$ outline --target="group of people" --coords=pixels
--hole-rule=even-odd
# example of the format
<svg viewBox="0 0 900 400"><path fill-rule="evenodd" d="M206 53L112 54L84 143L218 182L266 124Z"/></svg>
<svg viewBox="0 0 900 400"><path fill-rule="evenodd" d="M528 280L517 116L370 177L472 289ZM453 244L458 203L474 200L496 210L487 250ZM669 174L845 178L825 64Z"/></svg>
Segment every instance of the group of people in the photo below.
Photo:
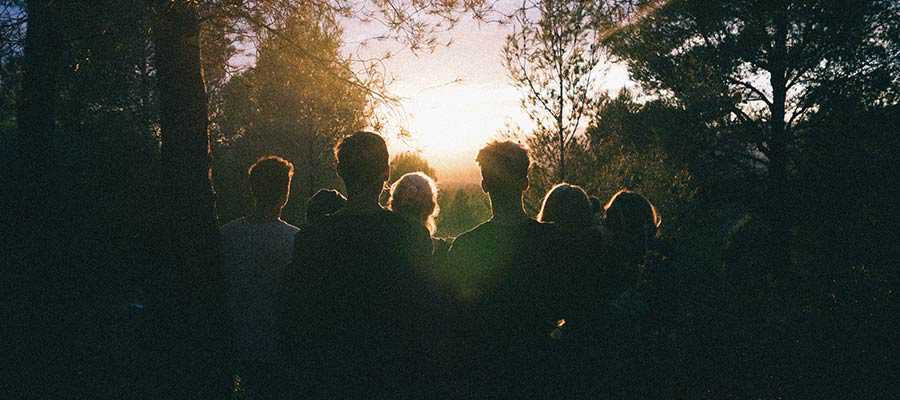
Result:
<svg viewBox="0 0 900 400"><path fill-rule="evenodd" d="M222 227L228 307L233 322L234 356L245 390L258 398L541 398L566 394L586 397L597 393L598 381L615 375L608 362L615 351L604 335L630 316L639 315L649 306L634 294L648 270L660 267L649 259L660 251L657 235L661 220L653 205L638 193L622 189L601 206L578 186L560 183L547 192L536 220L524 212L523 194L528 187L529 156L527 150L513 141L493 141L480 150L476 160L481 170L482 188L490 198L492 218L452 240L434 237L438 187L432 178L421 172L405 174L390 186L386 208L380 201L390 174L388 147L380 135L359 131L341 140L335 148L337 171L346 186L346 197L335 190L321 190L307 202L307 223L297 229L279 218L289 196L294 165L274 155L260 159L247 171L255 203L252 213Z"/></svg>

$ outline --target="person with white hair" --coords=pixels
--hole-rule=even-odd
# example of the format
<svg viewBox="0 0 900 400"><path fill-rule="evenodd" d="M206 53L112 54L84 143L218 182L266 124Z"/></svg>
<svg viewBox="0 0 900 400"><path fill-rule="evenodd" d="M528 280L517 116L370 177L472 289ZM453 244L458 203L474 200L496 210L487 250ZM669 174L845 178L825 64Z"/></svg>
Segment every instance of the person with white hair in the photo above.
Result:
<svg viewBox="0 0 900 400"><path fill-rule="evenodd" d="M388 208L413 223L421 225L427 229L432 236L434 263L442 266L450 247L450 242L446 239L435 237L436 227L435 219L440 211L437 200L438 196L438 188L434 179L422 172L413 172L405 174L392 184L390 190L390 197L388 201Z"/></svg>

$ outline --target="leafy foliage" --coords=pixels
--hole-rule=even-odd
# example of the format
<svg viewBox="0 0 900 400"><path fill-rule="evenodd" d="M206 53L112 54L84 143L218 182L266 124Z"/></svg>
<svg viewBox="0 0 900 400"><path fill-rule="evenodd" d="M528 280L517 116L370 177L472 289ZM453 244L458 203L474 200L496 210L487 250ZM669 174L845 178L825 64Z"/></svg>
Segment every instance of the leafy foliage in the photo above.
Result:
<svg viewBox="0 0 900 400"><path fill-rule="evenodd" d="M220 217L238 217L249 207L248 188L243 180L247 167L256 159L267 154L279 154L295 164L293 200L285 211L286 217L293 221L302 221L305 200L319 189L340 186L333 168L333 148L338 139L367 126L371 111L366 91L349 82L348 61L340 55L341 29L332 21L319 18L315 12L297 13L279 28L280 35L269 36L259 44L257 65L232 77L222 90L222 115L216 120L221 134L216 144L216 181L220 197ZM294 50L298 43L306 49L302 54Z"/></svg>
<svg viewBox="0 0 900 400"><path fill-rule="evenodd" d="M405 174L413 172L422 172L437 181L438 177L434 169L429 165L428 161L419 154L414 152L404 152L394 156L390 163L391 173L388 183L391 184Z"/></svg>
<svg viewBox="0 0 900 400"><path fill-rule="evenodd" d="M662 98L673 100L716 130L716 136L742 144L730 148L713 143L716 151L727 151L737 157L752 157L769 171L772 207L787 209L792 203L788 195L780 193L790 178L799 140L809 134L807 121L813 111L822 106L822 94L832 86L852 81L867 89L875 82L885 100L895 97L898 41L884 35L896 28L898 8L894 2L877 0L849 3L829 0L772 2L751 0L709 3L697 1L659 2L653 1L617 2L636 6L620 20L620 26L603 41L615 57L628 65L632 77L646 90Z"/></svg>
<svg viewBox="0 0 900 400"><path fill-rule="evenodd" d="M554 160L542 153L534 159L542 169L555 172L558 179L562 181L577 175L568 170L566 159L571 147L579 147L577 135L590 112L603 101L603 96L598 94L595 85L600 73L605 54L600 45L594 13L590 2L553 0L535 2L521 7L514 15L517 29L507 37L503 50L504 64L514 85L524 91L522 107L537 126L532 134L535 147L556 155ZM540 13L536 22L531 19L535 12Z"/></svg>
<svg viewBox="0 0 900 400"><path fill-rule="evenodd" d="M490 204L487 196L478 185L454 187L442 187L438 200L441 211L437 218L438 231L436 236L443 237L455 237L488 220L491 216Z"/></svg>
<svg viewBox="0 0 900 400"><path fill-rule="evenodd" d="M690 135L677 122L681 112L657 101L643 104L636 103L628 92L624 91L600 110L586 133L591 143L588 149L592 161L591 166L595 171L593 179L586 184L587 188L603 198L608 198L624 187L646 195L659 209L666 220L666 227L679 228L686 221L676 216L694 201L698 190L696 179L688 165L677 157L677 149L671 146L677 137Z"/></svg>

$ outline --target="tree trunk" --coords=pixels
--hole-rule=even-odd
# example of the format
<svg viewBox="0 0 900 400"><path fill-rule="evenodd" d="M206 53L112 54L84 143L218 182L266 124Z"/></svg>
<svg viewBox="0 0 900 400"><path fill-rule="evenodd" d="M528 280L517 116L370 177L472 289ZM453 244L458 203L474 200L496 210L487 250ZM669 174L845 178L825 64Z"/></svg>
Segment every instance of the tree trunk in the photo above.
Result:
<svg viewBox="0 0 900 400"><path fill-rule="evenodd" d="M30 1L25 4L28 18L27 34L25 40L22 86L18 98L17 120L19 137L19 152L24 165L29 166L25 172L29 178L41 179L46 176L46 169L52 161L51 151L53 142L53 136L56 126L56 111L58 103L58 80L60 71L63 67L61 31L52 27L59 19L49 2Z"/></svg>
<svg viewBox="0 0 900 400"><path fill-rule="evenodd" d="M783 272L789 268L790 235L792 208L790 202L790 185L788 173L788 163L789 129L785 122L786 96L786 61L787 21L784 9L776 11L774 18L774 32L773 45L769 58L770 83L773 93L771 110L771 118L769 122L768 153L769 162L768 166L770 206L768 210L768 215L773 232L773 242L775 247L771 253L774 271Z"/></svg>
<svg viewBox="0 0 900 400"><path fill-rule="evenodd" d="M14 371L10 381L22 386L23 392L38 398L54 396L74 381L71 337L78 319L72 311L78 311L71 302L72 283L66 280L76 275L66 263L59 223L65 221L58 205L67 199L58 195L59 171L53 167L59 159L56 147L57 107L59 103L59 79L64 66L64 42L61 30L56 29L62 16L48 1L29 1L24 5L28 18L24 49L22 83L17 98L17 157L11 169L13 182L7 182L5 190L15 194L10 200L9 208L3 208L3 225L8 237L4 244L4 261L3 274L13 283L4 312L11 319L4 322L11 342L25 344L11 346L11 360L25 360L22 370ZM9 397L18 397L15 390L7 392ZM54 380L46 379L49 375L60 378Z"/></svg>
<svg viewBox="0 0 900 400"><path fill-rule="evenodd" d="M156 22L153 32L160 107L162 208L165 213L162 242L166 253L158 295L160 326L168 327L164 343L173 344L175 349L161 367L170 364L169 374L163 383L175 391L166 397L185 398L206 398L217 395L224 383L222 349L222 280L219 262L219 242L215 206L215 196L210 179L211 156L208 129L208 100L203 77L200 49L200 24L196 3L186 0L156 0Z"/></svg>
<svg viewBox="0 0 900 400"><path fill-rule="evenodd" d="M565 132L563 123L564 121L564 103L565 99L564 95L563 78L561 71L559 76L560 82L560 99L559 103L560 109L557 118L557 123L559 139L559 183L565 182L566 178L565 147Z"/></svg>
<svg viewBox="0 0 900 400"><path fill-rule="evenodd" d="M566 179L565 149L565 140L564 133L562 129L560 129L559 134L559 144L560 148L559 157L559 183L564 182Z"/></svg>
<svg viewBox="0 0 900 400"><path fill-rule="evenodd" d="M555 20L554 24L555 35L556 39L555 44L557 47L556 54L557 70L559 82L559 113L557 116L557 123L559 138L560 153L559 178L559 184L566 180L566 173L565 152L566 148L564 122L565 114L565 82L566 74L564 74L564 62L563 58L564 50L564 45L561 41L562 34L558 31L562 29L562 20ZM555 7L553 14L560 14L556 16L561 18L563 14L555 12L559 9ZM552 3L558 7L560 4Z"/></svg>

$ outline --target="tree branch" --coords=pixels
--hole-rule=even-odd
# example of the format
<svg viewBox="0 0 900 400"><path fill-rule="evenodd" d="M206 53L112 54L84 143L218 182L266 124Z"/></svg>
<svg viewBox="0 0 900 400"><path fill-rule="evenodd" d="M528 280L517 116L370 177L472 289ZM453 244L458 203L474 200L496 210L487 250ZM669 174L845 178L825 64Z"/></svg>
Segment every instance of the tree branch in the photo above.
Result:
<svg viewBox="0 0 900 400"><path fill-rule="evenodd" d="M759 89L748 83L731 77L727 77L727 81L731 83L735 84L744 88L759 96L759 100L763 101L768 106L771 108L773 105L772 101L768 99L766 95L761 91Z"/></svg>

